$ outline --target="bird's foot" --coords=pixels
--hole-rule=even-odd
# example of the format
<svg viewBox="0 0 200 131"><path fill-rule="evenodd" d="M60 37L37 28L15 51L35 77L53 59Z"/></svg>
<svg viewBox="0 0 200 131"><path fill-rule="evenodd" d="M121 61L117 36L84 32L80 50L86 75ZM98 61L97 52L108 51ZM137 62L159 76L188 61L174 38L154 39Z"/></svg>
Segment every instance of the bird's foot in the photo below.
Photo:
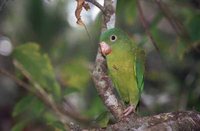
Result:
<svg viewBox="0 0 200 131"><path fill-rule="evenodd" d="M130 106L126 108L123 112L123 116L125 117L129 115L134 112L135 112L135 106L134 105L130 105Z"/></svg>

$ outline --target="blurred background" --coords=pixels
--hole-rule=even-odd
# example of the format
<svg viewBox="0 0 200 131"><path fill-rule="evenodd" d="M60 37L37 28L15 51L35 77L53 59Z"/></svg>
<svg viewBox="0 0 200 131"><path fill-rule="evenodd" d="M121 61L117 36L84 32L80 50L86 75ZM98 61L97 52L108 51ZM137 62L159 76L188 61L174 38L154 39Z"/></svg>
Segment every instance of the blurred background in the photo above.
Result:
<svg viewBox="0 0 200 131"><path fill-rule="evenodd" d="M91 119L94 119L106 110L104 106L99 98L91 78L90 72L95 60L101 28L101 16L100 12L97 8L90 4L90 10L82 12L81 16L88 29L91 39L89 37L84 27L77 25L74 13L77 5L76 0L0 0L0 67L14 73L15 71L12 61L12 50L19 45L29 42L35 42L40 45L42 52L47 53L51 60L58 81L62 88L63 96L78 113ZM151 41L146 34L139 18L140 15L137 10L136 0L129 1L118 0L116 27L122 28L134 41L145 49L146 55L146 65L144 94L143 92L139 109L140 115L148 115L181 110L195 110L200 111L200 15L200 4L199 0L164 0L160 2L153 0L141 0L142 9L146 20L154 39L159 47L159 51L155 49ZM38 111L41 107L41 103L36 105L30 97L32 97L29 92L20 87L8 77L0 74L0 131L10 131L12 127L19 130L28 131L52 130L51 124L45 122L47 115L46 110ZM16 104L20 102L25 97L26 105L21 104L24 108L19 115L13 115L13 111L17 110ZM103 4L103 0L98 0L99 3Z"/></svg>

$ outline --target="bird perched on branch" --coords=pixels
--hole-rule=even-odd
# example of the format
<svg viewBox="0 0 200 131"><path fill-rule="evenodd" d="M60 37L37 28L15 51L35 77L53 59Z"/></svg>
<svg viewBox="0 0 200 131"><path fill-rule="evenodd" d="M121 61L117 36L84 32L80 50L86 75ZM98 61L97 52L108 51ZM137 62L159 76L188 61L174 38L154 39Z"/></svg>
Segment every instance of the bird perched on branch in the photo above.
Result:
<svg viewBox="0 0 200 131"><path fill-rule="evenodd" d="M101 53L106 57L108 68L109 74L120 96L124 103L129 106L124 110L124 116L126 116L133 112L135 112L137 106L144 86L144 51L136 45L136 43L129 38L128 35L121 30L116 28L115 28L108 30L101 35L100 40L100 45Z"/></svg>

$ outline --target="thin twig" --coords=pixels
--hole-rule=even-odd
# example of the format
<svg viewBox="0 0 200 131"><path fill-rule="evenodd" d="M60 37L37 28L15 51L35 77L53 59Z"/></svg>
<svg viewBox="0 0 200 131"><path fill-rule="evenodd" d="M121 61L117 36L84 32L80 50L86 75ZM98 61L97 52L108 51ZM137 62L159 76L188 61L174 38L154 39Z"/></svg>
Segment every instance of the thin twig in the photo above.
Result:
<svg viewBox="0 0 200 131"><path fill-rule="evenodd" d="M99 3L95 0L84 0L91 3L100 9L103 13L104 15L105 13L105 8Z"/></svg>
<svg viewBox="0 0 200 131"><path fill-rule="evenodd" d="M29 85L22 81L18 79L13 75L4 69L2 68L0 68L0 73L2 73L4 75L9 77L10 78L20 86L26 89L27 91L32 92L31 87Z"/></svg>
<svg viewBox="0 0 200 131"><path fill-rule="evenodd" d="M82 117L76 113L71 110L69 111L64 109L63 105L57 104L54 100L51 95L50 95L41 87L39 86L41 85L35 84L38 82L34 82L34 81L29 73L25 70L21 64L14 60L14 64L23 74L24 75L33 83L34 83L34 86L36 90L36 91L32 93L35 93L37 97L38 95L39 93L39 95L46 105L50 106L59 116L60 114L60 118L65 119L65 121L69 123L70 122L74 120L78 122L83 122L81 123L88 124L89 122L89 120ZM69 117L71 118L68 118Z"/></svg>
<svg viewBox="0 0 200 131"><path fill-rule="evenodd" d="M154 39L150 31L146 20L144 16L142 8L140 2L140 0L136 0L138 9L140 15L139 15L142 25L143 26L145 30L147 35L153 44L155 48L159 53L160 55L160 51L155 40Z"/></svg>
<svg viewBox="0 0 200 131"><path fill-rule="evenodd" d="M10 78L20 86L27 90L27 91L32 93L36 96L41 100L42 100L44 104L51 108L55 114L56 114L62 124L63 123L67 128L68 130L70 125L68 123L70 122L67 122L68 120L67 121L63 119L63 117L59 111L56 107L53 100L49 96L46 92L42 90L38 91L37 92L32 90L33 89L31 85L30 87L30 85L26 83L21 80L20 80L13 75L7 71L1 68L0 69L0 73L1 73L9 77Z"/></svg>
<svg viewBox="0 0 200 131"><path fill-rule="evenodd" d="M181 21L180 21L173 15L171 11L167 6L162 0L154 0L155 2L163 13L173 28L176 33L179 37L184 39L185 40L189 40L189 36L187 31L184 27Z"/></svg>
<svg viewBox="0 0 200 131"><path fill-rule="evenodd" d="M1 73L9 77L10 78L20 86L27 90L27 91L32 93L37 97L47 106L52 110L60 121L64 125L66 129L69 129L71 127L71 123L72 121L77 122L83 122L84 124L88 124L89 122L89 120L86 120L86 119L79 116L71 111L67 111L62 105L56 103L51 96L47 93L38 85L34 85L34 86L38 86L34 88L30 85L24 82L16 77L12 74L5 70L1 68L0 69L0 73ZM32 90L35 89L37 90Z"/></svg>

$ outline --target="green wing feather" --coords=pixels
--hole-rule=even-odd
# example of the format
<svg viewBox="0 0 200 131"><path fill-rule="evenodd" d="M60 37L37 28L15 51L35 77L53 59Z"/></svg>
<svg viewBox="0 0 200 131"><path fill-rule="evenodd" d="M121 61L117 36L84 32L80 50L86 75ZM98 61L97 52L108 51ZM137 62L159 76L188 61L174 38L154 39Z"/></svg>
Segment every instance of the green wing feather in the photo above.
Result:
<svg viewBox="0 0 200 131"><path fill-rule="evenodd" d="M135 61L136 59L135 65L136 75L137 85L139 86L137 86L139 90L140 94L142 93L144 85L144 78L145 66L145 62L144 57L145 59L145 54L144 50L140 49L142 48L137 48L135 51Z"/></svg>

